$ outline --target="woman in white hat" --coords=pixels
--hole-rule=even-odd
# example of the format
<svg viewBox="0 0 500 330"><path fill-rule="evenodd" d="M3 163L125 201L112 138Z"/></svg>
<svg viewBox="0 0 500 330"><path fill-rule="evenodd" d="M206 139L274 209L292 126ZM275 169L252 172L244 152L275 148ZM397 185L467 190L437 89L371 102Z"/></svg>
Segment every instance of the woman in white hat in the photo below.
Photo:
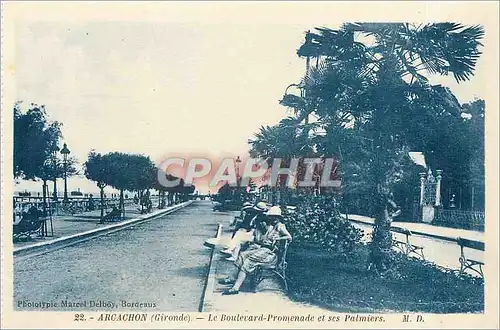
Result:
<svg viewBox="0 0 500 330"><path fill-rule="evenodd" d="M222 253L230 255L226 260L231 261L236 261L240 251L241 245L254 240L254 233L256 226L260 223L262 218L267 210L267 206L265 202L260 202L255 205L249 204L251 205L244 206L245 215L244 216L243 221L237 224L233 233L232 238L227 249L221 251Z"/></svg>
<svg viewBox="0 0 500 330"><path fill-rule="evenodd" d="M253 206L253 204L249 202L245 202L240 210L240 214L237 216L233 217L230 223L230 226L232 226L243 220L245 216L247 210Z"/></svg>
<svg viewBox="0 0 500 330"><path fill-rule="evenodd" d="M232 255L236 258L239 251L234 251L235 247L238 247L240 243L249 242L253 241L254 237L254 230L261 218L267 210L267 206L265 202L260 202L255 205L246 206L244 207L246 215L243 219L243 221L237 224L231 238L227 237L227 239L223 238L215 238L213 237L205 240L204 245L211 248L216 247L221 247L225 248L221 252ZM229 257L230 261L235 261L230 259L232 257Z"/></svg>
<svg viewBox="0 0 500 330"><path fill-rule="evenodd" d="M224 295L238 294L241 286L246 278L247 274L251 274L259 266L275 266L278 258L276 254L276 242L280 240L287 240L291 241L292 237L282 222L282 216L280 206L273 206L266 213L268 221L264 226L259 226L255 232L255 237L254 242L247 250L240 253L238 259L234 262L239 271L234 282L228 278L220 282L225 284L234 283L232 287L228 290L223 292Z"/></svg>

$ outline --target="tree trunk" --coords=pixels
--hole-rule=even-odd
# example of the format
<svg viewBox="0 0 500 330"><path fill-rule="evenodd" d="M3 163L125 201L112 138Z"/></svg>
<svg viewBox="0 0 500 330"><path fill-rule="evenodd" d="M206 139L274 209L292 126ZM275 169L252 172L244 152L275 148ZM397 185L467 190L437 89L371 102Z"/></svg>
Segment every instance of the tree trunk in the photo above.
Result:
<svg viewBox="0 0 500 330"><path fill-rule="evenodd" d="M385 160L389 160L393 153L387 152L389 142L382 131L378 131L373 137L371 148L374 155L374 161L372 165L373 181L375 190L373 196L375 199L373 203L375 218L370 249L369 262L368 268L380 272L384 272L391 266L392 236L390 229L392 219L389 215L389 210L388 208L390 201L394 204L390 198L390 192L388 188L387 175L387 166ZM375 112L373 125L376 127L384 127L384 112L380 110Z"/></svg>
<svg viewBox="0 0 500 330"><path fill-rule="evenodd" d="M391 265L392 237L390 230L392 219L389 213L389 204L393 203L387 194L385 193L378 192L376 197L375 206L376 217L375 218L371 244L370 249L369 267L379 272L382 272L388 269Z"/></svg>
<svg viewBox="0 0 500 330"><path fill-rule="evenodd" d="M45 218L47 215L47 180L43 180L42 189L42 199L43 215L41 215ZM45 220L44 223L42 227L42 234L41 232L42 237L47 236L47 224Z"/></svg>
<svg viewBox="0 0 500 330"><path fill-rule="evenodd" d="M143 197L144 193L141 189L141 191L139 191L140 199L141 210L141 214L143 214L144 210L144 199Z"/></svg>
<svg viewBox="0 0 500 330"><path fill-rule="evenodd" d="M53 183L53 200L56 201L57 201L57 183L56 185L57 180L58 179L54 178Z"/></svg>
<svg viewBox="0 0 500 330"><path fill-rule="evenodd" d="M47 215L47 180L43 180L42 191L42 198L43 212L43 216L46 217Z"/></svg>
<svg viewBox="0 0 500 330"><path fill-rule="evenodd" d="M100 223L104 223L104 187L101 187L100 185L100 198L101 202L100 209Z"/></svg>
<svg viewBox="0 0 500 330"><path fill-rule="evenodd" d="M125 217L125 213L124 198L124 194L123 189L120 189L120 206L122 219L126 218Z"/></svg>

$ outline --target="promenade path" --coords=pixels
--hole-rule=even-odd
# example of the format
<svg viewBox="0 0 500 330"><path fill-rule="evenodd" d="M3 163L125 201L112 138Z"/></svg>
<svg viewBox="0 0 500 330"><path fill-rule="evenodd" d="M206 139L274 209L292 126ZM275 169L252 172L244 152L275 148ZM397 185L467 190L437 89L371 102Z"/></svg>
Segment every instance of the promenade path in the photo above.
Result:
<svg viewBox="0 0 500 330"><path fill-rule="evenodd" d="M18 241L14 242L14 247L22 246L67 236L98 228L98 227L110 224L110 222L103 224L99 224L100 218L100 210L96 210L92 211L84 212L73 215L68 215L52 216L52 223L53 235L52 237L50 221L47 221L48 233L49 236L45 237L37 237L36 235L32 235L32 239ZM139 207L137 204L125 205L125 216L123 220L128 220L136 218L141 215ZM103 213L105 214L110 211L109 209Z"/></svg>
<svg viewBox="0 0 500 330"><path fill-rule="evenodd" d="M411 231L416 234L425 234L429 236L435 236L436 238L443 237L453 239L460 237L468 239L477 241L484 242L484 232L454 228L443 227L425 223L417 223L413 222L399 221L396 220L392 222L392 226L401 227L405 228ZM364 216L348 214L349 220L356 222L373 225L374 221L374 218Z"/></svg>
<svg viewBox="0 0 500 330"><path fill-rule="evenodd" d="M460 269L459 256L460 258L460 247L454 240L459 237L482 242L486 240L483 232L468 230L435 226L430 224L399 221L393 221L392 226L409 229L413 234L410 239L411 243L417 245L424 247L424 253L426 260L433 262L438 265L452 269ZM373 230L374 219L369 217L349 214L348 217L354 225L364 231L363 241L367 242L371 240L370 236ZM472 249L466 249L467 257L484 262L484 252ZM404 235L396 233L393 235L399 240L403 241L406 239ZM473 275L477 275L475 272L469 272ZM487 269L487 264L482 268Z"/></svg>
<svg viewBox="0 0 500 330"><path fill-rule="evenodd" d="M26 258L14 258L14 308L24 310L38 310L34 308L18 308L18 304L41 301L58 303L59 306L48 310L117 310L110 305L119 306L118 310L174 311L198 312L205 281L211 252L202 245L206 238L214 235L220 215L211 211L211 202L195 201L190 205L173 213L156 218L150 221L42 255ZM63 300L78 303L87 301L87 307L64 308L60 305ZM106 303L105 307L90 307L92 301ZM141 303L148 304L140 308L129 304ZM131 307L122 307L122 301L127 302Z"/></svg>

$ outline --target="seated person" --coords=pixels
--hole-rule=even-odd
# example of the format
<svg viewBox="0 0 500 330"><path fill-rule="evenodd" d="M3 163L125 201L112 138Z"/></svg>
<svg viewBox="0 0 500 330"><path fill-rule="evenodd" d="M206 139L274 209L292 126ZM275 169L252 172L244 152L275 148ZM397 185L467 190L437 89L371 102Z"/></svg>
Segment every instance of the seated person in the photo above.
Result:
<svg viewBox="0 0 500 330"><path fill-rule="evenodd" d="M112 210L103 217L105 218L103 219L112 221L117 220L121 220L121 209L117 208L117 206L115 205L113 205Z"/></svg>
<svg viewBox="0 0 500 330"><path fill-rule="evenodd" d="M253 204L249 202L245 202L243 205L243 206L240 211L240 215L233 218L232 219L230 223L230 226L234 226L238 219L240 222L243 218L244 219L246 212Z"/></svg>
<svg viewBox="0 0 500 330"><path fill-rule="evenodd" d="M267 206L264 202L260 202L253 206L246 206L244 209L245 215L242 221L236 224L235 230L233 232L232 238L228 245L227 249L220 252L231 255L225 260L235 261L238 256L239 252L241 248L242 244L253 241L254 230L263 218L263 213L267 210Z"/></svg>
<svg viewBox="0 0 500 330"><path fill-rule="evenodd" d="M221 294L225 295L230 295L237 294L247 275L253 273L258 266L276 266L278 260L276 242L280 240L293 240L286 228L286 226L281 222L282 218L280 206L273 206L266 214L268 220L256 229L254 243L245 251L241 252L238 258L234 263L238 270L235 282L229 277L220 281L223 284L227 284L234 283L232 287Z"/></svg>

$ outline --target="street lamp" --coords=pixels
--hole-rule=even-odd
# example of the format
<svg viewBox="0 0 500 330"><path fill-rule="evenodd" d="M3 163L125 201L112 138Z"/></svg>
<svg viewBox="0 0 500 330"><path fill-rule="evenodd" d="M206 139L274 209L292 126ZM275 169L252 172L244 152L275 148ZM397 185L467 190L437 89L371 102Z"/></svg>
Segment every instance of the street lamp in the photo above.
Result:
<svg viewBox="0 0 500 330"><path fill-rule="evenodd" d="M61 151L60 151L63 156L64 168L64 196L63 201L66 202L68 201L67 188L67 167L68 155L70 154L70 150L67 148L67 144L65 142Z"/></svg>
<svg viewBox="0 0 500 330"><path fill-rule="evenodd" d="M283 97L279 102L281 105L296 108L305 108L306 104L305 103L304 95L305 95L304 89L304 85L300 84L296 84L295 83L288 85L285 90ZM289 89L293 87L300 91L300 96L290 93L289 94Z"/></svg>
<svg viewBox="0 0 500 330"><path fill-rule="evenodd" d="M317 119L318 117L311 111L311 107L310 102L306 96L306 87L305 83L297 84L294 83L287 86L284 93L283 98L278 102L282 105L288 107L293 108L296 113L301 120L304 120L305 124L309 124L309 116L311 115ZM300 95L296 95L288 91L293 87L300 91Z"/></svg>
<svg viewBox="0 0 500 330"><path fill-rule="evenodd" d="M52 150L53 172L53 178L54 182L53 191L53 199L56 203L58 198L57 193L57 154L60 150L58 146L56 145L55 144Z"/></svg>
<svg viewBox="0 0 500 330"><path fill-rule="evenodd" d="M236 165L236 176L237 182L239 185L239 166L241 165L238 165L242 162L239 156L238 155L236 161L235 159Z"/></svg>

